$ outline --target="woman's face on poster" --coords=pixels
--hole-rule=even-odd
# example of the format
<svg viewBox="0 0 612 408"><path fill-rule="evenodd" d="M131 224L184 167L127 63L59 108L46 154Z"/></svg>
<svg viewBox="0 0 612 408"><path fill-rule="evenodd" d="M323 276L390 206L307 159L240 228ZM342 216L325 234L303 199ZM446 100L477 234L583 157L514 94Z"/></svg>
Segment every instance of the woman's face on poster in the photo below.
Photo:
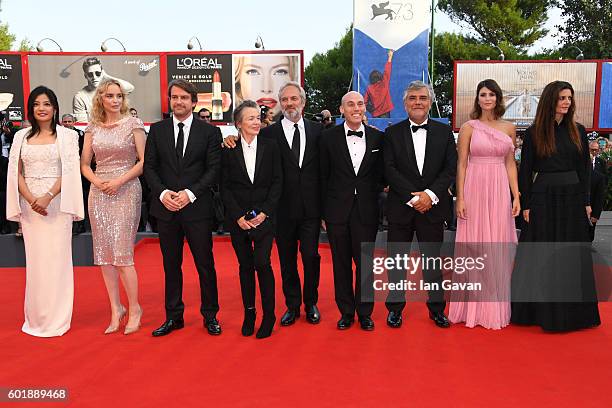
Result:
<svg viewBox="0 0 612 408"><path fill-rule="evenodd" d="M280 110L280 105L278 99L278 92L281 86L289 81L296 80L290 71L289 56L263 56L249 56L241 57L242 61L240 72L236 75L240 88L243 100L254 100L259 106L263 105L268 107L274 117Z"/></svg>

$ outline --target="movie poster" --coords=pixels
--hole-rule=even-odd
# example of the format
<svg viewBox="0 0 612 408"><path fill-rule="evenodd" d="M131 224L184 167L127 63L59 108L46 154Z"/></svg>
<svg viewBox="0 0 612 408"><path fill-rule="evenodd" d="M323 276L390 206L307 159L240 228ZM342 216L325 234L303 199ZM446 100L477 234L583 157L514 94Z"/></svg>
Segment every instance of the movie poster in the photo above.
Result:
<svg viewBox="0 0 612 408"><path fill-rule="evenodd" d="M494 79L502 89L506 111L503 118L514 123L517 128L524 129L530 126L534 120L541 92L548 83L558 80L569 82L574 87L576 107L575 119L587 128L593 128L597 62L494 62L456 62L455 102L453 108L453 127L458 130L463 123L469 120L469 114L473 106L477 84L485 78Z"/></svg>
<svg viewBox="0 0 612 408"><path fill-rule="evenodd" d="M252 100L272 110L273 116L277 117L281 111L280 101L278 99L278 93L282 85L290 81L301 83L301 76L300 53L281 53L275 54L268 53L264 54L234 54L233 60L235 107L244 100Z"/></svg>
<svg viewBox="0 0 612 408"><path fill-rule="evenodd" d="M21 56L17 54L0 54L0 111L4 112L4 116L3 121L21 121L25 119L24 115L25 111L24 106L23 81L22 73Z"/></svg>
<svg viewBox="0 0 612 408"><path fill-rule="evenodd" d="M136 109L141 120L147 124L161 119L160 80L160 72L159 68L160 56L156 54L132 54L110 55L93 53L77 55L50 55L32 54L28 55L30 79L30 89L43 85L49 87L57 94L61 111L60 114L71 113L75 115L78 122L83 123L89 122L91 111L92 101L98 84L105 78L115 78L121 85L123 90L127 95L129 106Z"/></svg>

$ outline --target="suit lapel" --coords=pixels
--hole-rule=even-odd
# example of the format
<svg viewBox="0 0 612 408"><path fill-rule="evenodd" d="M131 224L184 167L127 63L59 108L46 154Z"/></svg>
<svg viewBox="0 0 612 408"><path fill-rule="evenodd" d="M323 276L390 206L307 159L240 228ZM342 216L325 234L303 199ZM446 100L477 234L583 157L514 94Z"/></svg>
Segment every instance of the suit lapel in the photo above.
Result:
<svg viewBox="0 0 612 408"><path fill-rule="evenodd" d="M305 142L306 144L302 164L303 168L309 160L310 161L314 155L316 147L316 145L313 139L312 131L310 122L304 119L305 137Z"/></svg>
<svg viewBox="0 0 612 408"><path fill-rule="evenodd" d="M257 179L261 165L262 161L263 162L265 146L262 142L261 138L258 137L256 155L256 160L254 176L253 181L253 185Z"/></svg>
<svg viewBox="0 0 612 408"><path fill-rule="evenodd" d="M431 125L431 119L427 122L430 124L426 136L426 140L425 153L423 167L422 175L425 176L428 170L428 164L431 163L431 155L435 154L436 150L435 143L437 139L435 137L435 131L432 130Z"/></svg>
<svg viewBox="0 0 612 408"><path fill-rule="evenodd" d="M187 138L187 143L182 161L184 166L192 155L193 147L195 143L196 143L194 139L196 139L200 133L199 128L200 123L194 118L192 119L192 123L189 130L189 134L184 136L188 137Z"/></svg>
<svg viewBox="0 0 612 408"><path fill-rule="evenodd" d="M176 149L175 144L173 119L172 118L168 120L164 130L166 140L170 157L170 160L173 164L175 168L178 172L180 167L176 153Z"/></svg>
<svg viewBox="0 0 612 408"><path fill-rule="evenodd" d="M357 175L362 175L366 168L369 164L372 154L371 152L373 148L374 140L373 136L369 130L368 126L364 126L364 136L366 139L366 150L359 169Z"/></svg>
<svg viewBox="0 0 612 408"><path fill-rule="evenodd" d="M406 119L406 125L403 130L403 136L400 141L404 146L405 151L407 152L410 163L416 173L416 174L420 174L418 169L418 165L416 159L415 150L411 132L410 127L410 122Z"/></svg>
<svg viewBox="0 0 612 408"><path fill-rule="evenodd" d="M350 157L350 152L348 148L344 127L344 125L337 126L337 132L335 136L336 138L336 143L340 153L346 162L347 166L351 171L354 175L354 171L352 161Z"/></svg>
<svg viewBox="0 0 612 408"><path fill-rule="evenodd" d="M242 143L240 139L238 139L236 144L236 148L234 149L233 150L235 154L235 158L238 163L238 164L247 180L251 181L250 180L246 166L242 147Z"/></svg>

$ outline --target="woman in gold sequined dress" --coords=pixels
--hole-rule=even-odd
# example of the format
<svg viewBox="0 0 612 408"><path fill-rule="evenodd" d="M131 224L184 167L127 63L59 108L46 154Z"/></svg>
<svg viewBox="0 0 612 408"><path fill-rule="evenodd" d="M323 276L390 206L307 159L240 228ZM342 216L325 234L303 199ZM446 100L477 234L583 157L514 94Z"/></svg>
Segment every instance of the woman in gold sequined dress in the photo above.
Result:
<svg viewBox="0 0 612 408"><path fill-rule="evenodd" d="M116 80L109 79L103 81L98 87L93 101L92 112L92 122L86 130L81 160L81 172L91 183L88 208L91 221L94 256L94 263L101 267L111 306L111 321L104 334L116 333L127 312L120 299L119 278L121 278L129 303L129 318L123 334L129 334L139 330L142 311L138 301L138 281L133 259L134 243L139 221L142 191L138 177L142 174L145 142L144 128L142 122L128 114L128 106L125 94ZM96 169L94 174L90 166L93 155L96 160Z"/></svg>

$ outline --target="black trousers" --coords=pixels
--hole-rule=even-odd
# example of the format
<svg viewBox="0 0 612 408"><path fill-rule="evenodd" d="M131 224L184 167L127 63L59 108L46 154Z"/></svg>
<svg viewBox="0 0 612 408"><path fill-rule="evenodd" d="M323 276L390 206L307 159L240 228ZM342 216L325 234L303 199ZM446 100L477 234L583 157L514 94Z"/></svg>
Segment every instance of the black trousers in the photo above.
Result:
<svg viewBox="0 0 612 408"><path fill-rule="evenodd" d="M211 223L210 219L184 221L178 213L171 221L158 220L160 246L163 258L165 277L165 306L167 319L182 319L184 310L184 304L182 300L183 278L182 272L183 248L185 237L190 248L199 277L201 300L200 313L207 319L214 318L219 309L218 298L217 281L212 248Z"/></svg>
<svg viewBox="0 0 612 408"><path fill-rule="evenodd" d="M415 215L409 223L404 224L390 223L388 233L387 243L411 243L415 232L419 243L420 252L427 258L436 258L440 256L440 251L444 236L444 222L442 221L433 223L428 220L426 216L419 213ZM423 278L426 283L430 284L437 283L438 289L429 290L427 306L431 312L443 312L445 308L444 293L442 286L442 271L437 268L427 269L423 268ZM388 293L386 304L388 310L391 311L401 312L404 308L406 303L404 290L393 290ZM388 271L389 277L389 282L397 283L406 278L406 271L393 269ZM390 245L387 257L393 257L404 254L398 254L394 247ZM434 264L438 262L430 262L430 264Z"/></svg>
<svg viewBox="0 0 612 408"><path fill-rule="evenodd" d="M264 315L274 316L275 304L275 281L270 259L271 250L274 236L271 225L267 230L259 230L265 225L261 224L258 229L258 231L250 232L242 230L232 230L231 235L231 241L239 263L239 272L241 291L244 309L255 308L255 272L257 272L262 304L262 308Z"/></svg>
<svg viewBox="0 0 612 408"><path fill-rule="evenodd" d="M335 296L336 303L341 314L353 317L356 311L359 317L371 316L374 307L373 298L373 278L372 271L366 271L366 277L362 280L362 257L361 243L375 242L377 233L377 224L362 224L359 214L358 203L354 199L350 212L348 223L327 223L326 227L332 255ZM355 282L353 290L353 261L355 265ZM371 291L362 299L362 294L367 290ZM365 287L361 288L363 283ZM373 256L373 253L368 256Z"/></svg>
<svg viewBox="0 0 612 408"><path fill-rule="evenodd" d="M318 290L320 275L320 256L318 252L318 245L320 230L320 219L316 218L296 220L282 218L278 220L276 235L276 242L281 269L282 285L286 306L290 309L298 310L303 302L307 306L315 305L318 300ZM304 272L303 295L297 266L298 241Z"/></svg>

